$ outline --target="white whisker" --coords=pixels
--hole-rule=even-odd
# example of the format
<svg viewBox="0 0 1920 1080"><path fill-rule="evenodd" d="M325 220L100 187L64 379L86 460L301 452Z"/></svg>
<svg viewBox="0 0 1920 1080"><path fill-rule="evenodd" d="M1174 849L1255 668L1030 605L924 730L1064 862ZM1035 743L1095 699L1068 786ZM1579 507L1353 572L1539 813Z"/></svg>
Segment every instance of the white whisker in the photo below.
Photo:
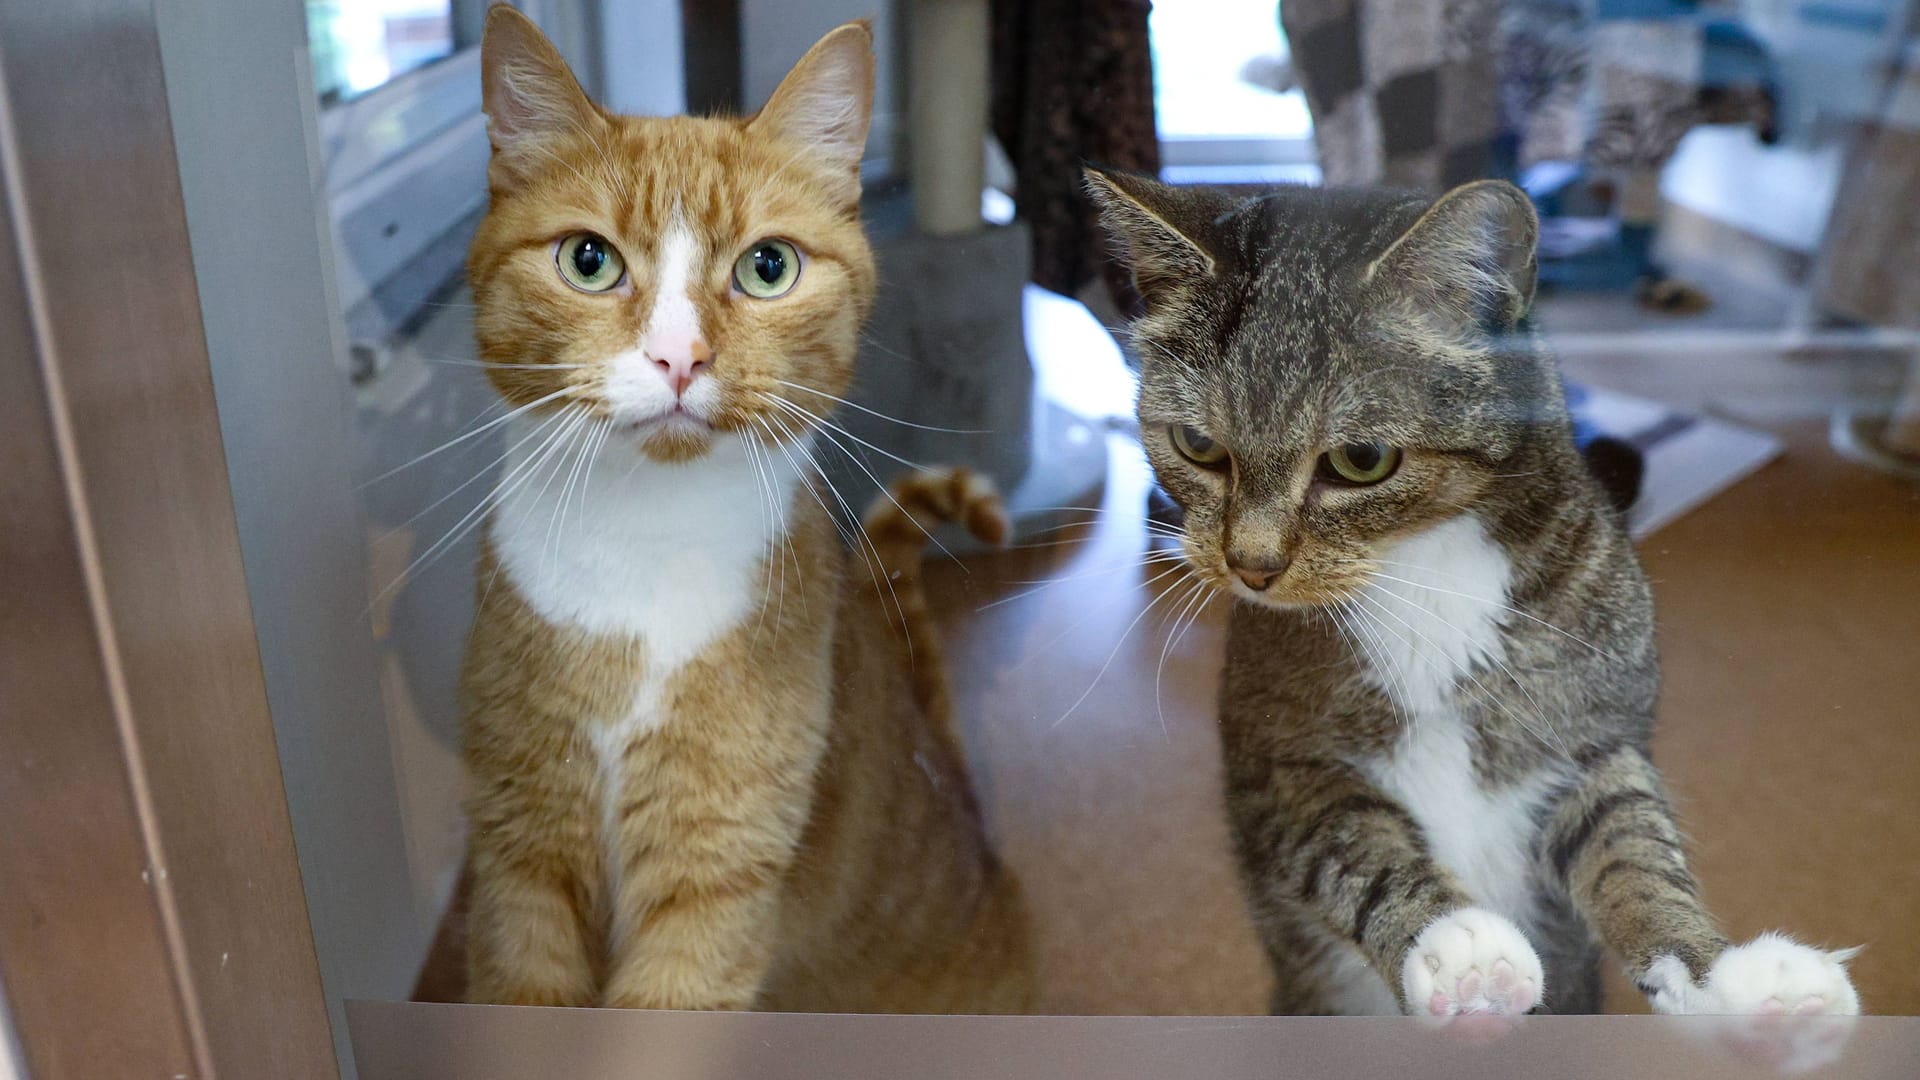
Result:
<svg viewBox="0 0 1920 1080"><path fill-rule="evenodd" d="M558 545L559 527L579 472L586 460L595 433L590 429L574 443L573 463L569 468L543 543L543 564L556 559L562 550Z"/></svg>
<svg viewBox="0 0 1920 1080"><path fill-rule="evenodd" d="M468 440L476 437L528 411L574 392L574 387L568 386L520 406L478 427L386 471L356 486L357 491L379 482Z"/></svg>
<svg viewBox="0 0 1920 1080"><path fill-rule="evenodd" d="M523 480L511 485L497 484L487 499L496 503L502 498L529 485L534 477L549 463L557 464L565 457L562 453L564 430L557 430L528 456L527 460L531 467ZM483 606L502 570L504 564L496 560L493 572L481 597L480 606ZM575 413L572 418L572 427L585 422L584 415ZM542 486L542 493L550 483L556 468L549 472L547 480Z"/></svg>
<svg viewBox="0 0 1920 1080"><path fill-rule="evenodd" d="M864 447L880 454L898 463L917 470L925 470L925 466L888 451L852 434L841 427L779 395L762 394L767 398L782 407L795 412L809 421L829 431L837 433Z"/></svg>
<svg viewBox="0 0 1920 1080"><path fill-rule="evenodd" d="M906 641L910 662L914 654L907 618L876 545L866 533L861 516L854 512L817 460L808 453L804 458L850 522L856 539L861 542L854 545L853 550L859 554L874 581L876 596L883 585L892 599L902 627L902 637ZM781 420L780 426L786 430L786 424Z"/></svg>
<svg viewBox="0 0 1920 1080"><path fill-rule="evenodd" d="M1527 699L1547 733L1553 733L1552 722L1523 682L1499 656L1490 653L1486 656L1506 675ZM1405 603L1424 615L1437 621L1449 629L1464 635L1464 631L1457 625L1408 597L1386 590L1378 590L1383 594ZM1520 719L1518 715L1508 710L1509 715L1525 729L1546 744L1547 738ZM1549 749L1558 749L1563 755L1569 752L1563 741L1556 747L1549 743ZM1467 676L1480 686L1479 680L1468 671ZM1482 689L1492 698L1491 692L1482 685Z"/></svg>
<svg viewBox="0 0 1920 1080"><path fill-rule="evenodd" d="M438 365L468 367L482 369L517 370L572 370L587 367L583 364L531 363L510 363L456 358L436 357L422 354L418 357L424 362Z"/></svg>
<svg viewBox="0 0 1920 1080"><path fill-rule="evenodd" d="M419 520L462 491L490 475L492 471L512 456L514 452L531 440L544 434L552 428L554 424L570 415L571 410L564 407L544 419L534 428L511 444L502 454L475 472L473 476L434 500L405 520L382 534L381 540L388 539Z"/></svg>
<svg viewBox="0 0 1920 1080"><path fill-rule="evenodd" d="M1490 599L1376 571L1372 575L1383 580L1405 584L1442 594L1476 601L1518 615L1566 637L1609 659L1619 659L1615 655L1599 646L1513 605ZM1391 560L1369 559L1344 561L1382 565L1409 566L1416 565ZM1434 573L1443 572L1422 567Z"/></svg>
<svg viewBox="0 0 1920 1080"><path fill-rule="evenodd" d="M845 455L871 480L885 497L937 548L965 572L972 573L941 541L900 504L886 484L855 454L835 438L833 431L840 430L781 398L771 397L773 401L825 426L816 430ZM922 468L903 459L896 459L916 469Z"/></svg>
<svg viewBox="0 0 1920 1080"><path fill-rule="evenodd" d="M1360 650L1367 654L1370 666L1381 672L1381 691L1398 717L1402 728L1410 732L1413 727L1413 715L1404 700L1407 694L1405 676L1393 659L1392 651L1387 649L1381 635L1388 632L1412 651L1410 642L1350 600L1341 601L1341 610L1351 619L1354 626L1364 633L1364 638L1356 634L1356 641Z"/></svg>
<svg viewBox="0 0 1920 1080"><path fill-rule="evenodd" d="M482 499L464 515L438 540L417 557L369 602L368 611L411 578L414 573L445 552L485 519L485 514L497 498L497 493L494 499ZM501 483L502 488L525 469L526 462L518 466Z"/></svg>
<svg viewBox="0 0 1920 1080"><path fill-rule="evenodd" d="M992 432L982 429L957 429L923 424L899 419L841 397L802 384L780 379L774 379L780 385L810 393L823 397L853 409L902 426L922 430L944 433L976 435L989 434Z"/></svg>
<svg viewBox="0 0 1920 1080"><path fill-rule="evenodd" d="M1486 698L1493 705L1508 716L1517 725L1549 749L1563 754L1567 752L1565 746L1557 746L1496 695L1469 670L1462 668L1461 672ZM1372 604L1377 610L1398 622L1444 657L1444 650L1421 630L1369 595L1362 593L1357 595L1361 601ZM1435 672L1444 674L1449 670L1445 664L1437 663L1424 651L1415 650ZM1430 611L1415 604L1416 609L1454 629L1459 629ZM1401 639L1412 649L1411 642Z"/></svg>
<svg viewBox="0 0 1920 1080"><path fill-rule="evenodd" d="M1065 712L1049 726L1048 730L1056 729L1090 696L1128 638L1135 627L1163 600L1173 593L1169 590L1154 596L1125 628L1091 683ZM1183 566L1177 566L1159 576L1182 570Z"/></svg>
<svg viewBox="0 0 1920 1080"><path fill-rule="evenodd" d="M1031 587L983 604L975 608L976 613L1031 597L1064 582L1118 572L1167 564L1179 564L1182 560L1177 556L1122 564L1046 579L1023 579L1004 582L1010 585Z"/></svg>
<svg viewBox="0 0 1920 1080"><path fill-rule="evenodd" d="M1169 656L1175 645L1177 636L1183 634L1180 628L1181 620L1193 606L1204 598L1210 599L1210 588L1205 582L1196 578L1191 580L1189 589L1175 616L1166 638L1156 671L1155 688L1155 699L1163 741L1171 741L1165 716L1162 689L1165 667Z"/></svg>

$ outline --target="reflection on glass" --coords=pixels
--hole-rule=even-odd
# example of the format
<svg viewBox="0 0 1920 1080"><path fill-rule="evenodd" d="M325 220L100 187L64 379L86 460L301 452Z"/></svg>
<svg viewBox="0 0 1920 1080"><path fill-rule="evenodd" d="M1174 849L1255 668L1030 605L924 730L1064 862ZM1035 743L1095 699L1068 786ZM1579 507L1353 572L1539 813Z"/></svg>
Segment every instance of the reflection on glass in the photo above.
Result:
<svg viewBox="0 0 1920 1080"><path fill-rule="evenodd" d="M1861 854L1820 845L1822 835L1874 835L1882 804L1833 789L1833 775L1870 775L1891 791L1905 766L1809 742L1807 716L1866 741L1912 700L1905 668L1859 643L1905 641L1916 627L1898 584L1913 580L1912 493L1848 459L1916 468L1892 437L1920 425L1912 298L1910 203L1919 60L1904 60L1884 108L1869 111L1831 74L1877 41L1862 33L1850 52L1672 19L1588 18L1584 8L1537 0L1558 23L1400 40L1381 21L1338 27L1354 48L1330 61L1299 29L1297 71L1273 0L1161 3L1111 46L1153 50L1156 108L1132 115L1106 90L1015 79L994 93L1019 124L1001 138L1018 174L1023 226L1038 251L1087 247L1091 208L1051 215L1038 190L1081 190L1088 145L1158 145L1166 187L1136 176L1106 195L1155 252L1226 249L1215 228L1286 230L1324 208L1317 195L1267 186L1275 179L1428 186L1500 176L1518 186L1468 189L1453 211L1481 216L1419 239L1410 207L1372 195L1381 237L1414 235L1394 298L1457 319L1449 303L1501 268L1566 379L1567 431L1556 399L1488 414L1554 418L1554 430L1513 435L1553 446L1560 473L1517 464L1483 475L1532 521L1554 505L1612 523L1581 467L1625 514L1612 581L1639 596L1639 564L1653 579L1663 660L1656 760L1686 808L1700 864L1670 871L1661 841L1625 862L1627 845L1570 814L1511 817L1519 830L1554 827L1586 895L1627 880L1708 939L1689 953L1806 962L1821 991L1660 968L1598 981L1591 959L1530 924L1460 935L1513 947L1502 1008L1525 1009L1541 983L1559 1009L1854 1009L1854 990L1876 1010L1911 1009L1912 993L1875 970L1877 947L1851 976L1831 948L1890 931L1867 907L1874 895L1829 887ZM1231 429L1139 424L1133 403L1179 342L1130 348L1111 334L1129 298L1122 272L1075 291L1030 290L1023 325L1041 395L1080 414L1073 430L1105 467L1103 489L1068 494L1058 461L1034 459L1065 512L1024 521L1017 550L933 560L926 573L965 744L995 842L1028 889L1043 947L1042 1012L1225 1013L1334 1007L1268 991L1301 957L1264 949L1249 917L1219 789L1221 683L1235 611L1280 597L1309 564L1254 556L1206 581L1188 578L1181 518L1155 481L1190 476L1184 503L1201 506L1236 446ZM420 906L442 931L417 993L428 1001L467 998L465 939L473 887L454 887L464 848L456 684L493 487L520 478L474 337L472 292L437 299L359 398L369 477L418 460L368 490L385 673ZM1586 663L1652 632L1651 615L1592 634L1568 621L1594 604L1548 606L1495 578L1481 593L1453 550L1418 565L1398 547L1364 616L1343 610L1300 638L1327 655L1252 683L1270 688L1335 673L1367 691L1382 731L1413 726L1401 696L1462 627L1500 625L1531 657L1438 676L1509 733L1502 766L1554 775L1602 725L1565 707ZM1424 933L1443 913L1384 908L1406 874L1344 872L1335 858L1278 860L1268 881L1341 879L1348 934L1398 951L1352 973L1381 1011L1476 1008L1466 974L1405 991L1407 935L1380 934L1395 918ZM939 390L920 356L876 330L834 431L881 456L946 461L896 441L928 428L962 436L952 461L986 456L988 425L944 412L881 428ZM1318 483L1351 503L1418 483L1422 447L1367 437L1324 447ZM1396 821L1462 846L1495 832L1490 814L1459 835L1396 773L1397 789L1357 794L1348 809L1407 804L1336 833L1349 850L1402 840ZM1837 1054L1851 1018L1726 1020L1727 1042L1778 1048L1780 1059ZM610 473L584 465L596 451L535 463L575 519ZM1809 946L1764 939L1726 950L1690 892L1697 888L1731 927L1790 926ZM1405 774L1426 781L1448 768L1472 800L1500 794L1461 770L1474 743L1449 742ZM1330 286L1271 268L1259 297L1271 313ZM951 304L984 328L1016 318L971 280ZM1523 871L1468 893L1561 901ZM883 279L874 324L929 318ZM1034 20L1035 50L1047 55L1089 35ZM558 264L540 266L567 303L599 290ZM1590 800L1672 829L1632 791ZM808 41L791 27L757 39L788 63ZM1581 62L1527 65L1517 42L1575 53ZM1539 222L1538 252L1456 247L1459 237L1525 244ZM1650 787L1657 775L1635 744L1628 779ZM1403 385L1356 378L1384 409ZM649 245L606 232L638 269ZM1286 0L1294 18L1352 5ZM1755 776L1778 813L1751 812ZM1334 256L1293 242L1294 265ZM1157 236L1175 221L1203 242ZM1248 386L1301 375L1250 371ZM1622 779L1588 764L1583 783ZM1484 93L1446 92L1455 75Z"/></svg>
<svg viewBox="0 0 1920 1080"><path fill-rule="evenodd" d="M451 0L307 0L308 32L316 89L323 105L355 98L404 74L451 54L454 47Z"/></svg>

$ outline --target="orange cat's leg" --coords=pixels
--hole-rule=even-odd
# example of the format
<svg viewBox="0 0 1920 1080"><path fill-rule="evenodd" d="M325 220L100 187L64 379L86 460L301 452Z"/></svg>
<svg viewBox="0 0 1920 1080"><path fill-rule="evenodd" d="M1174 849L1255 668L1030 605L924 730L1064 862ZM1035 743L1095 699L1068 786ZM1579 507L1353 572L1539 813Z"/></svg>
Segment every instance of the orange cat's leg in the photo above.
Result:
<svg viewBox="0 0 1920 1080"><path fill-rule="evenodd" d="M729 870L708 866L651 892L654 900L627 908L629 928L617 933L604 1003L607 1007L715 1010L743 1010L753 1007L771 961L778 912L780 875L756 860L744 860Z"/></svg>
<svg viewBox="0 0 1920 1080"><path fill-rule="evenodd" d="M748 896L687 899L657 910L657 922L620 955L608 983L604 1004L613 1009L752 1009L772 957L772 929L777 898L771 885Z"/></svg>
<svg viewBox="0 0 1920 1080"><path fill-rule="evenodd" d="M468 1000L475 1003L562 1006L590 1006L595 1004L596 977L591 944L577 906L559 874L537 874L475 851L475 886L469 918L468 967Z"/></svg>

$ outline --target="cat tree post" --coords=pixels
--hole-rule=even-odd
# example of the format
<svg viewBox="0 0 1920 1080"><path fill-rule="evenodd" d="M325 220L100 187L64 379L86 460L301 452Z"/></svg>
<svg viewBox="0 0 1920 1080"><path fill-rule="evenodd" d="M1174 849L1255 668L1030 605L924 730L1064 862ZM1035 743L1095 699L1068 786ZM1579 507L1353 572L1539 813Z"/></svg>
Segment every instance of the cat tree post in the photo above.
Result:
<svg viewBox="0 0 1920 1080"><path fill-rule="evenodd" d="M1023 316L1030 271L1030 237L1024 224L988 225L981 211L989 117L991 25L987 0L902 0L910 37L907 47L907 136L912 209L910 220L893 196L880 193L868 201L881 283L862 354L857 402L918 427L907 427L848 409L837 420L862 440L924 465L963 464L992 477L1006 497L1017 535L1040 523L1039 508L1084 503L1105 477L1104 444L1081 419L1036 398ZM844 461L836 481L863 487L877 478ZM868 462L879 480L887 477L883 461Z"/></svg>
<svg viewBox="0 0 1920 1080"><path fill-rule="evenodd" d="M915 195L915 224L923 234L939 237L967 236L982 231L981 194L984 184L984 139L988 124L990 24L987 0L920 0L915 4L910 67L911 176Z"/></svg>

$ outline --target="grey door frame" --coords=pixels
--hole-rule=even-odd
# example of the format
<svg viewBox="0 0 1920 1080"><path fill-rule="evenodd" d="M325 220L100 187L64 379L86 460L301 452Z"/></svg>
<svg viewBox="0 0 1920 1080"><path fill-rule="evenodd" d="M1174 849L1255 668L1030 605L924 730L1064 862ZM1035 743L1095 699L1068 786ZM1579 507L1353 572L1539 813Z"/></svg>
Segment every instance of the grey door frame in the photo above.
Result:
<svg viewBox="0 0 1920 1080"><path fill-rule="evenodd" d="M149 0L0 0L0 386L0 515L0 831L0 975L26 1069L33 1078L146 1075L329 1077L337 1071L249 603L167 105L155 5Z"/></svg>

